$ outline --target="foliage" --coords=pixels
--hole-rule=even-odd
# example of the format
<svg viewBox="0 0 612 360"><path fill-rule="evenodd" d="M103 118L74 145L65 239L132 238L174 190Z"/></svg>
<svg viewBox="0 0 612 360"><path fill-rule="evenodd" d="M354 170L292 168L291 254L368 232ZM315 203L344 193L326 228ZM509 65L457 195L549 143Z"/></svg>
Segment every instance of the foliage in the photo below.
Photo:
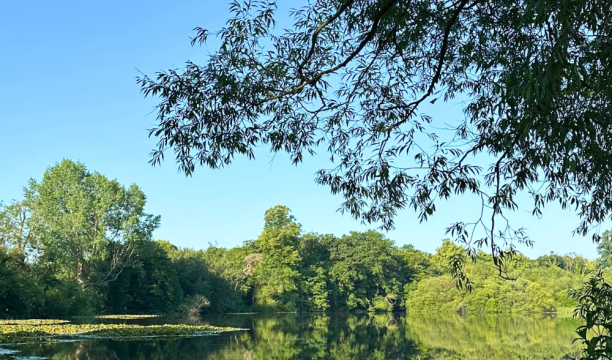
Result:
<svg viewBox="0 0 612 360"><path fill-rule="evenodd" d="M372 231L362 233L353 232L349 235L346 235L332 243L330 257L332 264L330 271L331 281L338 287L337 296L334 300L337 306L344 307L348 310L355 309L391 311L398 309L403 299L403 286L411 281L411 272L391 240L385 239L382 234Z"/></svg>
<svg viewBox="0 0 612 360"><path fill-rule="evenodd" d="M516 254L515 243L532 244L524 229L510 226L506 214L526 205L538 217L548 202L571 208L581 217L575 233L583 235L612 215L612 181L608 166L612 157L612 62L612 3L593 0L448 1L444 0L322 0L303 2L290 12L292 26L276 27L277 1L233 1L228 23L216 34L198 27L191 45L204 44L211 33L221 42L202 65L189 61L183 70L173 69L137 79L144 96L158 97L157 124L149 133L159 141L150 162L160 164L166 151L173 151L180 169L189 175L200 165L215 169L229 165L238 154L254 159L256 149L264 145L274 153L287 152L295 165L306 155L325 149L334 165L319 171L315 180L345 198L340 209L367 223L380 222L385 229L393 228L396 213L405 208L414 209L422 222L434 214L439 201L467 193L481 200L481 215L452 224L447 230L474 255L482 247L491 252L493 263L503 277L503 260ZM461 100L465 117L451 124L427 115L426 107ZM457 265L459 280L467 282ZM520 202L522 192L529 200Z"/></svg>
<svg viewBox="0 0 612 360"><path fill-rule="evenodd" d="M206 263L203 258L203 252L190 249L179 249L168 242L158 242L165 248L168 255L172 262L172 266L176 271L177 280L182 290L184 297L188 297L198 295L210 296L212 292L211 276Z"/></svg>
<svg viewBox="0 0 612 360"><path fill-rule="evenodd" d="M84 165L66 160L46 170L42 182L31 181L25 191L25 200L0 208L0 318L55 318L69 316L107 314L181 314L196 318L205 313L268 311L471 312L526 313L559 311L577 305L577 301L568 295L567 290L579 288L589 270L604 263L606 252L602 250L600 260L594 262L574 254L564 255L550 254L534 260L518 255L502 264L503 273L519 279L508 282L499 277L499 269L491 266L491 256L479 251L472 262L467 250L446 239L434 254L423 253L410 245L400 247L377 231L355 232L342 236L303 233L300 225L286 206L276 206L265 212L262 232L257 238L231 250L211 245L205 250L179 248L166 241L152 241L152 232L160 218L144 213L145 197L135 184L127 188L95 172L89 172ZM452 275L457 262L463 262L463 270L471 281L471 292L456 286ZM605 237L602 247L610 240Z"/></svg>
<svg viewBox="0 0 612 360"><path fill-rule="evenodd" d="M64 160L46 171L40 184L33 182L29 185L36 188L32 193L34 205L33 210L39 219L37 225L40 238L44 248L44 261L51 262L57 267L56 273L76 280L84 287L99 287L115 280L125 267L132 263L134 258L134 242L140 240L150 240L154 229L158 228L159 218L144 213L146 197L135 184L126 189L115 180L110 180L98 173L90 173L83 164Z"/></svg>
<svg viewBox="0 0 612 360"><path fill-rule="evenodd" d="M107 297L105 311L112 313L134 313L151 314L170 313L175 310L182 299L182 291L177 276L176 270L162 245L158 242L142 241L134 244L135 251L138 256L138 260L123 272L119 278L110 285Z"/></svg>
<svg viewBox="0 0 612 360"><path fill-rule="evenodd" d="M7 206L0 203L0 246L6 249L8 253L19 266L25 267L27 258L34 255L38 244L36 233L36 218L32 211L32 187L25 189L25 196L30 200L25 200L11 204Z"/></svg>
<svg viewBox="0 0 612 360"><path fill-rule="evenodd" d="M208 299L201 295L194 295L185 298L178 308L178 313L187 316L191 318L199 318L202 314L207 313L209 308L211 304Z"/></svg>
<svg viewBox="0 0 612 360"><path fill-rule="evenodd" d="M211 283L212 293L207 297L211 303L210 312L220 313L227 312L239 312L247 310L253 303L253 292L249 284L253 269L261 260L261 258L252 254L249 246L240 247L228 249L211 246L203 253L203 260L208 268L211 275L210 279Z"/></svg>
<svg viewBox="0 0 612 360"><path fill-rule="evenodd" d="M598 245L597 248L600 258L598 262L599 267L603 269L607 269L612 267L612 229L604 232Z"/></svg>
<svg viewBox="0 0 612 360"><path fill-rule="evenodd" d="M252 244L255 251L261 254L261 259L253 270L252 280L254 296L254 305L261 308L273 308L292 311L297 309L297 284L299 277L298 267L301 260L298 247L301 227L289 213L289 208L282 206L277 206L266 211L264 229L258 238Z"/></svg>
<svg viewBox="0 0 612 360"><path fill-rule="evenodd" d="M578 335L577 341L583 345L583 352L580 359L589 360L612 359L612 288L604 279L602 272L598 271L587 281L581 289L572 291L572 296L579 301L579 305L576 309L575 316L584 320L585 324L578 327L576 332Z"/></svg>
<svg viewBox="0 0 612 360"><path fill-rule="evenodd" d="M504 271L519 278L514 281L508 281L498 277L498 269L490 265L489 255L481 253L475 262L466 262L464 270L472 282L470 290L458 288L451 275L452 271L449 261L459 255L464 250L447 239L431 258L432 264L438 268L442 275L428 277L421 280L409 294L406 306L409 311L422 312L459 312L476 313L480 312L517 313L531 313L552 312L577 305L576 301L568 295L568 290L578 288L586 278L586 269L593 266L591 262L579 256L558 256L563 262L552 262L550 256L543 256L533 261L521 256L516 257L504 265ZM570 264L582 264L576 266Z"/></svg>
<svg viewBox="0 0 612 360"><path fill-rule="evenodd" d="M48 272L36 280L45 288L44 293L44 303L41 316L50 317L82 316L91 315L97 312L100 307L96 294L92 293L91 289L83 289L81 285L77 281L71 280L58 280L51 271L46 271ZM23 317L26 315L18 313L13 316ZM32 269L36 271L41 269Z"/></svg>
<svg viewBox="0 0 612 360"><path fill-rule="evenodd" d="M330 247L334 240L334 237L330 235L321 236L313 233L309 233L300 237L299 248L299 253L301 258L300 269L300 280L298 284L300 300L300 309L314 311L325 311L330 309L330 296L332 293L333 282L329 276L329 271L331 266Z"/></svg>
<svg viewBox="0 0 612 360"><path fill-rule="evenodd" d="M0 207L0 281L3 285L0 294L0 302L4 311L0 317L67 316L91 314L108 307L104 298L117 287L115 283L126 269L142 271L148 265L152 281L163 282L165 277L172 279L164 271L156 272L157 260L160 266L164 264L165 253L156 260L146 262L155 246L151 240L153 231L159 224L159 217L149 215L144 212L146 197L136 185L126 187L96 172L91 172L81 163L64 160L46 170L41 183L31 180L24 190L24 200ZM128 300L118 296L111 304L119 307ZM151 293L147 304L155 304L154 295L161 295ZM9 297L3 304L3 293ZM117 284L127 281L124 276ZM164 310L170 310L172 306L165 306ZM145 307L142 311L154 310ZM166 285L176 289L176 285Z"/></svg>
<svg viewBox="0 0 612 360"><path fill-rule="evenodd" d="M11 257L0 247L0 318L28 317L41 315L40 311L43 306L44 301L42 288L36 282L32 280L28 274L21 271L21 267L15 267L11 262Z"/></svg>

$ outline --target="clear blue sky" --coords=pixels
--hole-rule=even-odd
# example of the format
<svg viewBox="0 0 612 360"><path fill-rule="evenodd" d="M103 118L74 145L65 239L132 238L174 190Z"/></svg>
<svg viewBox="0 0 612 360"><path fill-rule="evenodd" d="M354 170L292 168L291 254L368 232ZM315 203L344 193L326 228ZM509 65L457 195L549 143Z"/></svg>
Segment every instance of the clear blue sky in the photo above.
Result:
<svg viewBox="0 0 612 360"><path fill-rule="evenodd" d="M139 70L147 74L181 65L188 59L201 63L208 53L207 49L189 46L196 25L217 31L228 17L228 1L199 0L151 1L117 1L92 2L58 0L54 1L4 1L0 15L0 85L0 200L6 202L21 198L22 188L30 177L40 179L45 169L64 158L82 161L90 168L126 184L137 183L148 196L147 212L162 215L162 225L155 235L181 246L205 248L209 242L228 247L239 245L245 240L256 238L262 229L264 210L278 204L288 205L305 230L340 235L349 231L367 229L354 220L335 211L343 199L330 195L329 190L314 183L314 172L326 164L325 157L307 158L304 164L295 168L280 153L271 164L271 156L263 150L256 161L238 160L228 168L218 171L200 168L191 179L179 174L174 163L168 161L156 169L148 165L149 153L154 144L145 131L155 123L154 99L143 99L135 82ZM575 252L593 258L597 253L589 238L572 237L571 231L579 222L575 215L551 205L539 221L522 211L514 216L521 225L529 229L536 245L523 251L531 257L555 251L559 253ZM419 224L412 211L405 211L397 218L397 229L387 234L399 244L411 243L420 249L432 252L439 246L448 225L478 211L473 199L459 198L440 205L438 213L427 224ZM450 120L461 116L457 106L443 106L435 109L435 116Z"/></svg>

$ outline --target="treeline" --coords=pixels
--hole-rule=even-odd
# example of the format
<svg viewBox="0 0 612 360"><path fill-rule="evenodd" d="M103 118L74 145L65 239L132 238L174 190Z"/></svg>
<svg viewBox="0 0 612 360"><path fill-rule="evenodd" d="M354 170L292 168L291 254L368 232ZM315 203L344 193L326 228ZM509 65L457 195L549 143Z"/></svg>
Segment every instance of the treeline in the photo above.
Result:
<svg viewBox="0 0 612 360"><path fill-rule="evenodd" d="M91 172L81 163L65 160L46 171L40 182L33 180L25 187L23 200L2 206L0 210L0 317L46 317L110 313L171 313L232 312L252 310L298 311L355 310L396 310L405 308L405 286L414 280L416 273L409 259L416 252L409 247L400 249L378 232L353 233L339 238L328 235L304 234L287 207L278 206L266 212L263 231L256 240L245 242L244 246L230 249L211 246L206 250L180 249L165 241L153 241L153 232L159 226L160 218L144 212L146 197L136 185L126 187L96 172Z"/></svg>
<svg viewBox="0 0 612 360"><path fill-rule="evenodd" d="M520 256L507 263L505 271L518 277L517 281L503 281L492 267L489 256L482 252L476 262L466 261L465 272L473 283L471 292L457 288L450 272L450 261L465 256L464 250L446 239L434 255L421 252L408 245L399 247L376 231L354 232L341 237L304 232L285 206L276 206L266 212L263 230L258 238L233 249L211 246L204 250L181 249L166 241L153 241L153 231L159 226L160 218L144 212L146 197L136 185L126 187L95 172L91 172L82 164L65 160L46 171L40 182L31 180L24 192L24 200L0 207L0 317L47 317L111 313L176 313L191 314L254 311L406 311L509 312L548 312L575 305L566 290L579 287L589 270L598 267L607 268L612 261L612 234L607 233L600 247L602 257L595 263L579 256L561 256L553 254L533 260Z"/></svg>
<svg viewBox="0 0 612 360"><path fill-rule="evenodd" d="M481 312L516 313L555 312L561 309L572 309L579 303L568 295L568 290L580 288L590 273L598 264L583 257L574 254L561 256L553 253L533 260L521 255L517 256L503 265L504 276L515 280L506 280L499 276L499 269L494 267L491 255L480 252L475 263L467 259L464 249L448 240L444 240L442 245L434 255L427 257L439 271L427 274L422 280L415 284L406 305L411 311L476 313ZM471 291L459 289L451 275L450 260L459 256L465 257L464 272L472 283ZM425 269L432 268L426 264Z"/></svg>

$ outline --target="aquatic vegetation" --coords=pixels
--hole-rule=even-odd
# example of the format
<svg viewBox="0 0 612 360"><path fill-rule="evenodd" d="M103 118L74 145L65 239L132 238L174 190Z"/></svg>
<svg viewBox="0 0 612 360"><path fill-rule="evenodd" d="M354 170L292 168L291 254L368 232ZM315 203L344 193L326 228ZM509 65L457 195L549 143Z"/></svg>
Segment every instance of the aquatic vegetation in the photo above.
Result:
<svg viewBox="0 0 612 360"><path fill-rule="evenodd" d="M96 316L96 318L101 319L112 319L131 320L141 319L154 318L161 317L161 315L99 315L101 316Z"/></svg>
<svg viewBox="0 0 612 360"><path fill-rule="evenodd" d="M70 321L66 320L52 319L32 319L18 320L12 319L10 320L0 320L0 325L30 325L34 326L43 325L53 325L69 323Z"/></svg>
<svg viewBox="0 0 612 360"><path fill-rule="evenodd" d="M40 325L36 326L28 325L0 325L0 343L9 343L33 341L51 341L62 336L91 336L108 338L145 337L201 336L204 335L216 334L221 332L239 330L232 328L225 328L206 325L155 325L147 326L124 324L63 324L59 325Z"/></svg>

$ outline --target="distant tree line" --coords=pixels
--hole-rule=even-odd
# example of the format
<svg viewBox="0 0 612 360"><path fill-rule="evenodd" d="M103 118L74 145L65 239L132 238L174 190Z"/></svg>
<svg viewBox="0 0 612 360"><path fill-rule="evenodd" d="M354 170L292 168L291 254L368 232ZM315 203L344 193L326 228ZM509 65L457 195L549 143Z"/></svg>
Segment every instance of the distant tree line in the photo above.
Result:
<svg viewBox="0 0 612 360"><path fill-rule="evenodd" d="M340 237L303 232L287 207L277 206L265 212L264 228L258 238L231 249L211 245L205 250L179 248L166 241L153 241L153 231L160 225L160 217L144 213L146 197L137 185L126 187L96 172L91 172L81 163L65 160L48 169L40 182L32 180L25 188L23 200L0 206L0 318L66 316L105 313L150 313L198 315L205 312L215 313L249 311L440 311L463 312L551 312L578 304L566 294L568 289L577 288L586 280L589 271L597 268L608 269L612 263L612 232L606 232L599 247L601 257L594 262L577 255L547 255L534 260L520 255L504 263L505 272L519 277L517 281L504 281L492 265L490 255L481 252L475 262L465 261L465 272L473 283L471 291L458 288L451 274L453 261L467 256L463 248L446 239L433 255L420 251L409 245L399 247L377 231L355 232Z"/></svg>

